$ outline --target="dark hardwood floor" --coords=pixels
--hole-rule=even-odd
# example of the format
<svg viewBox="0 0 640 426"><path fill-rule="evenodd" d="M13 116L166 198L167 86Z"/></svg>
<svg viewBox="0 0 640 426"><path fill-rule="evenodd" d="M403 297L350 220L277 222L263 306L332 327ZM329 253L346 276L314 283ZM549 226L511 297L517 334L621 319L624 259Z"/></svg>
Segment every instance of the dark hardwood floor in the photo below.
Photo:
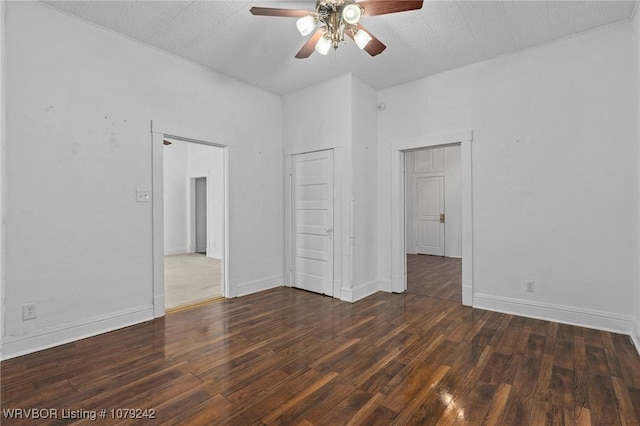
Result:
<svg viewBox="0 0 640 426"><path fill-rule="evenodd" d="M461 259L436 256L412 254L407 254L407 292L413 294L421 295L451 301L462 302L462 284Z"/></svg>
<svg viewBox="0 0 640 426"><path fill-rule="evenodd" d="M9 421L4 410L2 424L67 424L74 419L62 419L63 410L105 410L105 420L96 422L84 418L78 424L148 424L148 418L136 421L112 419L112 409L153 409L157 424L228 424L235 425L280 424L328 425L345 424L448 424L452 423L509 425L522 424L552 424L637 425L640 418L640 359L627 336L469 308L458 303L412 294L393 295L381 292L352 304L294 289L280 288L236 299L227 300L173 313L156 320L0 363L2 409L57 408L57 421Z"/></svg>

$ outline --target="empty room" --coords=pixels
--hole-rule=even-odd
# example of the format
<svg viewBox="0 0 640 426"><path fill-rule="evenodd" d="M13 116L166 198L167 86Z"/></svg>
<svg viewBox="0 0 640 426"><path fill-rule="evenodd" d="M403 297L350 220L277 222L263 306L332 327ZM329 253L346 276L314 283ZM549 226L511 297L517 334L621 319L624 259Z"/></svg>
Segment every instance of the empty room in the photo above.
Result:
<svg viewBox="0 0 640 426"><path fill-rule="evenodd" d="M414 0L224 1L25 1L0 1L0 423L5 424L354 424L569 424L640 425L640 15L637 1L426 1Z"/></svg>

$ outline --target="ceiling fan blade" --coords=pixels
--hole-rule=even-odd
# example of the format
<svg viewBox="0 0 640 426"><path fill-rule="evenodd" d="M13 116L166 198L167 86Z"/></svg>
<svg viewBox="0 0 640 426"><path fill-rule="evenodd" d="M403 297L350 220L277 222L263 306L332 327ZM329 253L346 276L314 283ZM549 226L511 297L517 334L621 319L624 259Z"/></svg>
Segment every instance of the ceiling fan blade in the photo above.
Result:
<svg viewBox="0 0 640 426"><path fill-rule="evenodd" d="M357 26L358 30L364 31L370 35L372 39L367 43L363 50L365 50L371 56L375 56L379 54L386 49L386 45L385 45L361 25L359 23ZM350 30L349 32L345 32L351 39L355 39L353 34Z"/></svg>
<svg viewBox="0 0 640 426"><path fill-rule="evenodd" d="M385 14L421 9L423 4L423 0L365 0L357 3L364 8L363 16L367 17Z"/></svg>
<svg viewBox="0 0 640 426"><path fill-rule="evenodd" d="M324 32L319 28L307 41L296 55L295 58L301 59L308 58L314 51L317 43L319 39L323 36Z"/></svg>
<svg viewBox="0 0 640 426"><path fill-rule="evenodd" d="M291 17L302 17L306 16L311 12L304 10L297 10L276 8L252 7L249 11L254 15L268 16Z"/></svg>

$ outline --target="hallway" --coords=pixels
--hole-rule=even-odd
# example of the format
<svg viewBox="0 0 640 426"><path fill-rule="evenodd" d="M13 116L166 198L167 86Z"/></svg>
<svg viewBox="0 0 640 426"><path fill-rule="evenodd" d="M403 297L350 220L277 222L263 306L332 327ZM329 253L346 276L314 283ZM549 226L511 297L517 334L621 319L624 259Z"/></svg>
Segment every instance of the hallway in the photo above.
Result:
<svg viewBox="0 0 640 426"><path fill-rule="evenodd" d="M407 293L426 296L451 301L462 302L462 278L461 271L462 259L435 256L411 254L407 254Z"/></svg>

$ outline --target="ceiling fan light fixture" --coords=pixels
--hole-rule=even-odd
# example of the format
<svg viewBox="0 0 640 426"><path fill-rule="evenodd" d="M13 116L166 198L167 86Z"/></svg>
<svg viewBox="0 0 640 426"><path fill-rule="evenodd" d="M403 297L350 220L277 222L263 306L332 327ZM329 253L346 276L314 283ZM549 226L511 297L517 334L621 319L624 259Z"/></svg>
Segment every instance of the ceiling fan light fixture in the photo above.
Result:
<svg viewBox="0 0 640 426"><path fill-rule="evenodd" d="M367 32L359 23L362 18L421 9L424 0L316 0L315 10L286 9L254 6L250 8L250 13L254 15L298 18L296 25L300 33L304 36L310 35L300 50L294 56L299 59L307 58L316 51L320 54L327 55L331 47L337 49L345 39L345 34L354 40L359 48L373 57L383 52L387 48L382 42Z"/></svg>
<svg viewBox="0 0 640 426"><path fill-rule="evenodd" d="M344 7L342 11L342 20L348 24L353 25L358 23L362 16L363 11L362 7L356 4L349 4Z"/></svg>
<svg viewBox="0 0 640 426"><path fill-rule="evenodd" d="M361 50L365 48L368 43L372 40L372 37L367 32L362 30L358 30L355 34L354 37L354 41L355 41L357 45Z"/></svg>
<svg viewBox="0 0 640 426"><path fill-rule="evenodd" d="M322 55L327 55L330 49L332 44L330 39L325 36L322 36L318 41L315 47L315 50Z"/></svg>
<svg viewBox="0 0 640 426"><path fill-rule="evenodd" d="M310 34L315 29L317 21L313 16L308 15L297 20L296 25L298 30L302 36L306 36Z"/></svg>

